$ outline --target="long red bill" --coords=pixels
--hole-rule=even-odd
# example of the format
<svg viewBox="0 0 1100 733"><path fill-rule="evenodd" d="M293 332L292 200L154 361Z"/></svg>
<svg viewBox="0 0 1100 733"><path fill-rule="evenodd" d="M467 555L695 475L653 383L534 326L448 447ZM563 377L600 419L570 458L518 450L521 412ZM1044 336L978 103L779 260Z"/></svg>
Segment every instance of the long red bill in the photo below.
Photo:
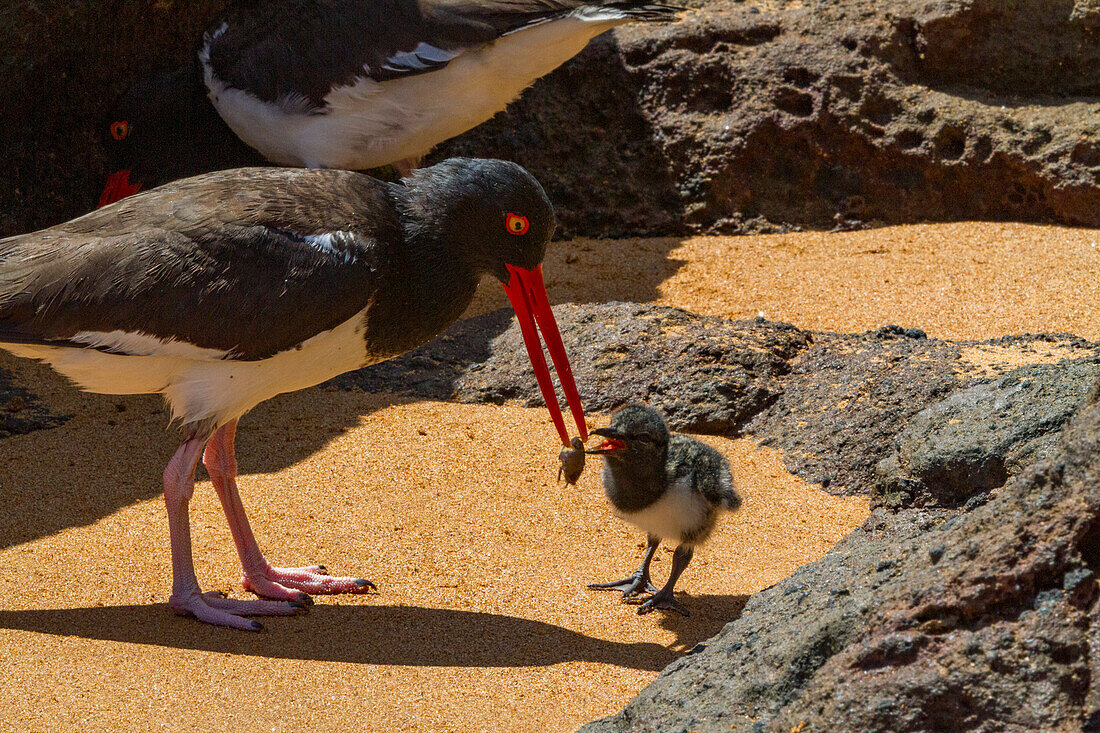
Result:
<svg viewBox="0 0 1100 733"><path fill-rule="evenodd" d="M511 277L504 289L515 311L528 354L546 405L564 446L569 447L570 441L536 328L536 323L543 336L581 438L587 440L588 434L581 402L559 330L551 310L540 265L531 271L511 265L505 265Z"/></svg>
<svg viewBox="0 0 1100 733"><path fill-rule="evenodd" d="M130 169L123 169L111 174L108 178L99 200L98 207L102 207L108 205L138 192L141 188L140 184L134 184L129 181Z"/></svg>

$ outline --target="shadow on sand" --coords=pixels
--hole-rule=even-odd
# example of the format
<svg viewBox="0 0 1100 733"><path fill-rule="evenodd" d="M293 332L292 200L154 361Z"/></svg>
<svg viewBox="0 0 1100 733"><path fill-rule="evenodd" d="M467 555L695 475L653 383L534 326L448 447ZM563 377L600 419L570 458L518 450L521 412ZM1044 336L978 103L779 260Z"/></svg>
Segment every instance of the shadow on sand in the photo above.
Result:
<svg viewBox="0 0 1100 733"><path fill-rule="evenodd" d="M676 617L661 621L679 635L671 648L654 643L624 643L599 639L543 622L499 614L405 606L317 605L305 616L263 619L268 631L254 634L211 626L175 616L166 604L114 606L89 608L0 611L0 628L82 638L262 657L394 666L497 667L545 666L564 662L585 661L658 672L700 641L716 634L723 624L739 616L747 596L693 596L684 599L698 612L690 618Z"/></svg>

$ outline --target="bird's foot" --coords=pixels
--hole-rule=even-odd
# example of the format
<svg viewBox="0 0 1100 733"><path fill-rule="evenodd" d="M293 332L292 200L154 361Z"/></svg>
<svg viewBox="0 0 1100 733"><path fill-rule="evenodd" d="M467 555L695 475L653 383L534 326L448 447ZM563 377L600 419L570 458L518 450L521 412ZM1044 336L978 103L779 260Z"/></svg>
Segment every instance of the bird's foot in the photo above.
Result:
<svg viewBox="0 0 1100 733"><path fill-rule="evenodd" d="M639 605L638 614L643 615L657 609L674 611L686 617L690 616L690 612L685 606L674 599L672 590L662 589L647 598L635 598L628 600L624 598L624 602Z"/></svg>
<svg viewBox="0 0 1100 733"><path fill-rule="evenodd" d="M606 583L588 584L589 589L606 590L617 590L622 592L624 599L626 598L644 593L654 594L658 593L658 589L651 584L648 577L638 570L622 580Z"/></svg>
<svg viewBox="0 0 1100 733"><path fill-rule="evenodd" d="M324 566L317 565L294 568L278 568L267 565L261 572L252 574L246 573L241 581L245 588L265 598L311 604L312 600L308 594L339 594L354 593L361 594L377 588L371 581L359 578L330 576Z"/></svg>
<svg viewBox="0 0 1100 733"><path fill-rule="evenodd" d="M177 614L184 616L191 616L202 622L244 630L261 631L265 627L260 622L242 617L257 615L294 615L307 611L305 604L293 601L257 600L241 600L228 598L222 593L216 591L202 592L196 589L187 593L173 593L169 601L170 605Z"/></svg>

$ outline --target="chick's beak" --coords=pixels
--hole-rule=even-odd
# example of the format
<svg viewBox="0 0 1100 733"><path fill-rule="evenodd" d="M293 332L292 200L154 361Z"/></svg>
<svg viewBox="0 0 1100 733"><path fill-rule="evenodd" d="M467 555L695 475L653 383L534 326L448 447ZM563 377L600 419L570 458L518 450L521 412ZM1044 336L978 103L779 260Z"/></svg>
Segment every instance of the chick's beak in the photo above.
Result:
<svg viewBox="0 0 1100 733"><path fill-rule="evenodd" d="M609 453L625 449L627 445L623 438L622 434L611 428L602 428L591 431L593 435L597 435L605 438L604 442L595 448L586 450L585 454L593 454L597 455Z"/></svg>
<svg viewBox="0 0 1100 733"><path fill-rule="evenodd" d="M101 208L138 192L141 188L140 184L130 182L131 169L122 169L109 175L105 186L101 194L97 208Z"/></svg>
<svg viewBox="0 0 1100 733"><path fill-rule="evenodd" d="M569 447L570 443L564 420L538 335L540 330L582 440L587 440L588 434L581 402L557 324L553 316L546 292L541 264L530 270L506 264L510 278L504 289L515 311L528 354L546 405L564 446Z"/></svg>

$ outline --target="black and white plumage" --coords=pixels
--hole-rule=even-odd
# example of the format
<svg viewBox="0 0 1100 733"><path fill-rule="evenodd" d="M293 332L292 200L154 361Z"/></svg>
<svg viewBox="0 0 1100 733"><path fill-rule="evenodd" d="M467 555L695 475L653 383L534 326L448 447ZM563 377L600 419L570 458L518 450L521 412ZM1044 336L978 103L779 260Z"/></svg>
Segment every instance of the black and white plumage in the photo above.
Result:
<svg viewBox="0 0 1100 733"><path fill-rule="evenodd" d="M637 0L244 0L232 4L207 32L192 67L135 86L121 98L106 123L105 143L117 170L130 172L130 184L163 181L162 172L187 167L188 151L198 165L210 165L209 145L216 147L229 166L248 154L224 138L228 129L266 160L281 165L362 170L393 163L405 173L434 145L470 129L501 111L529 85L579 52L596 35L627 21L672 20L679 8Z"/></svg>
<svg viewBox="0 0 1100 733"><path fill-rule="evenodd" d="M308 592L359 592L370 586L365 580L324 576L315 568L271 568L257 547L236 490L233 440L238 418L261 401L391 357L425 343L457 319L471 301L482 273L497 276L514 304L563 445L569 443L540 345L529 342L537 326L543 333L582 436L587 437L579 399L542 284L541 261L554 228L553 208L538 183L518 165L501 161L454 159L417 171L404 185L390 184L353 172L268 168L225 171L174 182L47 230L0 240L0 347L19 356L43 360L85 390L113 394L162 393L188 437L164 473L173 551L173 608L206 621L243 628L256 628L243 614L293 612ZM195 466L205 445L204 461L222 500L245 569L245 586L277 602L231 601L200 592L191 563L187 513Z"/></svg>
<svg viewBox="0 0 1100 733"><path fill-rule="evenodd" d="M617 515L646 532L648 543L642 566L630 576L620 581L589 585L593 588L622 591L624 599L633 599L643 593L652 594L640 604L639 613L646 613L654 609L669 609L688 615L687 609L673 598L674 585L692 558L694 547L708 540L722 511L736 511L742 502L734 487L728 462L716 450L691 437L670 434L664 420L656 410L643 405L626 405L614 415L609 427L592 431L606 439L603 444L587 453L603 455L604 462L601 477L605 492ZM650 563L662 539L675 541L677 545L668 582L659 590L650 583Z"/></svg>

